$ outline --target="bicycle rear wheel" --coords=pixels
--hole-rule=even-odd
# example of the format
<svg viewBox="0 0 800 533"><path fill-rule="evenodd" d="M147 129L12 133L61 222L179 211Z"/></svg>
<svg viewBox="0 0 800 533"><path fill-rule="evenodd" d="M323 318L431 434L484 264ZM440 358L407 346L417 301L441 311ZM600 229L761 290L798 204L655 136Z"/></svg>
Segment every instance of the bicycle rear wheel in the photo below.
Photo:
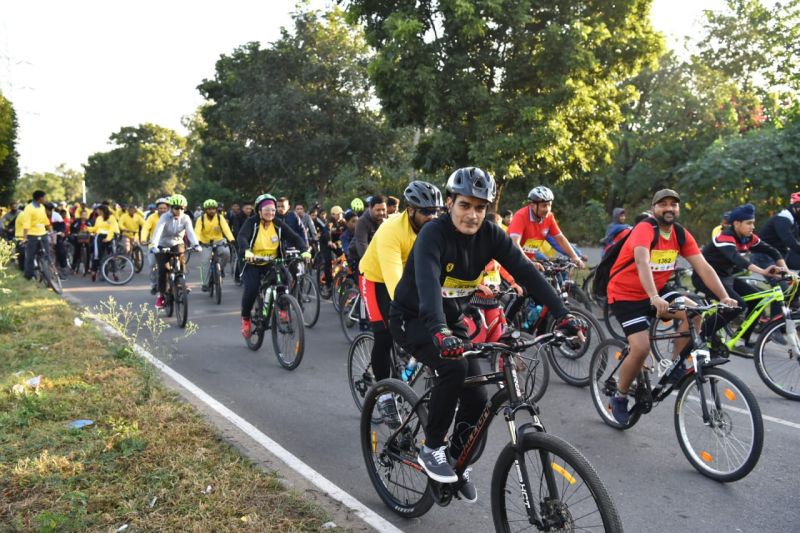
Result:
<svg viewBox="0 0 800 533"><path fill-rule="evenodd" d="M279 363L288 370L294 370L301 363L304 352L304 332L303 315L300 306L294 297L285 293L278 296L273 306L271 323L273 347Z"/></svg>
<svg viewBox="0 0 800 533"><path fill-rule="evenodd" d="M791 331L786 328L785 321L781 320L767 326L758 339L754 352L755 363L757 372L766 385L774 392L790 400L800 401L800 354L795 349L791 335ZM794 312L791 316L795 326L795 332L796 338L800 339L800 313Z"/></svg>
<svg viewBox="0 0 800 533"><path fill-rule="evenodd" d="M549 345L546 350L553 369L560 378L570 385L581 387L588 385L590 381L590 372L591 356L595 349L606 338L599 323L589 312L581 309L569 308L570 313L579 321L581 326L579 334L558 345ZM554 331L556 324L552 319L547 327L549 332Z"/></svg>
<svg viewBox="0 0 800 533"><path fill-rule="evenodd" d="M177 323L180 328L184 328L188 319L188 297L185 280L182 276L176 276L175 283L173 290L173 298L175 306Z"/></svg>
<svg viewBox="0 0 800 533"><path fill-rule="evenodd" d="M408 385L396 379L387 379L379 382L370 390L365 399L361 416L361 447L370 480L382 501L398 515L408 518L422 516L431 508L434 502L429 479L417 462L417 455L425 440L424 428L427 424L427 409L422 403L414 409L419 397ZM393 439L395 431L384 421L377 400L384 395L392 395L401 422L407 422Z"/></svg>
<svg viewBox="0 0 800 533"><path fill-rule="evenodd" d="M371 366L371 353L374 342L374 338L372 333L365 332L358 335L353 341L350 346L348 354L348 380L351 393L358 409L362 410L364 399L375 381Z"/></svg>
<svg viewBox="0 0 800 533"><path fill-rule="evenodd" d="M746 476L757 465L763 445L763 422L759 406L751 391L739 378L720 368L708 368L704 370L705 383L698 383L694 376L685 378L678 392L674 414L675 428L682 451L689 461L701 474L720 482L736 481ZM699 386L703 386L705 401L710 419L704 422Z"/></svg>
<svg viewBox="0 0 800 533"><path fill-rule="evenodd" d="M577 531L602 529L609 532L619 532L623 530L621 520L607 490L589 462L571 445L558 437L544 433L526 433L518 444L522 453L517 452L510 443L503 449L494 467L491 488L492 514L496 532L516 532L525 524L541 531ZM527 501L535 513L539 523L532 523L526 505ZM525 486L528 490L528 495L523 493Z"/></svg>
<svg viewBox="0 0 800 533"><path fill-rule="evenodd" d="M359 321L360 313L359 309L360 303L360 291L355 288L349 288L342 297L341 309L339 313L340 317L340 323L344 334L348 341L352 342L359 331Z"/></svg>
<svg viewBox="0 0 800 533"><path fill-rule="evenodd" d="M141 246L134 246L131 251L131 256L134 266L135 273L140 273L143 268L144 264L144 256Z"/></svg>
<svg viewBox="0 0 800 533"><path fill-rule="evenodd" d="M251 336L245 339L247 345L250 350L255 351L259 350L263 343L266 328L265 325L267 320L263 315L263 308L264 302L261 293L259 293L253 305L251 312Z"/></svg>
<svg viewBox="0 0 800 533"><path fill-rule="evenodd" d="M310 274L304 274L299 277L296 288L297 298L303 313L303 319L305 327L312 328L318 320L319 316L321 300L316 284Z"/></svg>
<svg viewBox="0 0 800 533"><path fill-rule="evenodd" d="M101 266L101 274L108 283L114 285L123 285L129 283L134 274L134 267L133 263L126 255L116 254L107 257L103 262Z"/></svg>
<svg viewBox="0 0 800 533"><path fill-rule="evenodd" d="M613 338L622 340L626 339L622 326L611 310L609 303L605 302L603 305L603 320L607 330Z"/></svg>
<svg viewBox="0 0 800 533"><path fill-rule="evenodd" d="M63 290L61 280L55 267L49 256L43 254L39 259L39 267L41 271L44 283L48 286L55 292L58 294L62 294Z"/></svg>
<svg viewBox="0 0 800 533"><path fill-rule="evenodd" d="M606 339L597 348L592 356L590 370L590 387L593 404L604 423L616 429L627 429L633 426L639 419L640 413L636 412L631 414L627 425L620 424L612 415L611 399L617 391L618 373L618 365L626 349L626 344L618 339ZM635 390L636 382L631 385L631 390Z"/></svg>
<svg viewBox="0 0 800 533"><path fill-rule="evenodd" d="M221 298L222 292L221 293L222 285L222 270L221 266L217 263L214 267L213 274L212 283L215 301L217 305L221 304L222 296Z"/></svg>

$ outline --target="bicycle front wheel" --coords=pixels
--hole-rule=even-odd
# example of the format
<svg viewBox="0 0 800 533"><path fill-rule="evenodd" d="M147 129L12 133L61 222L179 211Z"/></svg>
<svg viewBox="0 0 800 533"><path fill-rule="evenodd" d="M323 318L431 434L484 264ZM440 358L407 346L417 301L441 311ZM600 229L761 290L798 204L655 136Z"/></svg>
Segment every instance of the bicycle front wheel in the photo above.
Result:
<svg viewBox="0 0 800 533"><path fill-rule="evenodd" d="M55 292L58 294L62 294L63 290L62 284L56 268L49 256L42 255L39 261L39 267L46 285L50 287Z"/></svg>
<svg viewBox="0 0 800 533"><path fill-rule="evenodd" d="M188 318L188 297L185 280L181 275L180 277L176 277L173 294L173 298L175 307L177 323L180 328L185 328Z"/></svg>
<svg viewBox="0 0 800 533"><path fill-rule="evenodd" d="M619 532L623 530L621 520L607 490L589 462L571 445L558 437L544 433L526 433L519 444L520 453L509 443L502 451L495 465L491 485L491 502L493 519L496 532L510 532L521 531L521 525L533 526L524 529L537 529L541 531L585 531L602 529L608 532ZM527 501L530 505L530 512L526 506Z"/></svg>
<svg viewBox="0 0 800 533"><path fill-rule="evenodd" d="M222 270L221 266L217 263L214 268L213 273L212 283L214 294L215 301L217 305L221 305L221 298L222 280L221 273L222 275Z"/></svg>
<svg viewBox="0 0 800 533"><path fill-rule="evenodd" d="M736 481L746 476L755 466L759 459L763 444L763 422L759 406L751 391L739 378L722 369L710 368L704 370L705 383L700 383L693 377L685 379L678 393L674 415L675 428L682 451L692 465L703 475L720 482ZM704 420L699 386L703 388L703 395L709 419Z"/></svg>
<svg viewBox="0 0 800 533"><path fill-rule="evenodd" d="M590 381L590 366L592 353L605 338L599 323L589 312L574 308L569 308L570 313L579 321L580 327L579 334L558 345L549 345L546 350L553 369L560 378L570 385L581 387L588 385ZM555 329L556 323L551 320L547 331L551 332Z"/></svg>
<svg viewBox="0 0 800 533"><path fill-rule="evenodd" d="M794 345L790 328L787 329L785 321L781 320L767 326L758 339L754 353L755 364L758 374L767 386L774 392L788 399L796 401L800 400L800 355ZM795 338L800 340L800 313L792 313L795 331Z"/></svg>
<svg viewBox="0 0 800 533"><path fill-rule="evenodd" d="M386 379L377 383L365 397L361 418L361 446L369 477L380 498L391 510L403 517L410 518L422 516L431 508L434 502L429 479L416 460L419 450L425 442L424 428L427 424L427 409L423 404L417 405L418 396L408 385L396 379ZM378 401L382 404L392 400L398 415L392 420L386 420ZM407 422L401 430L396 431L403 422Z"/></svg>
<svg viewBox="0 0 800 533"><path fill-rule="evenodd" d="M266 327L265 328L266 319L263 315L264 308L263 310L264 303L262 295L259 293L253 305L251 312L251 333L250 337L245 339L247 345L250 350L255 351L259 350L262 345L264 339Z"/></svg>
<svg viewBox="0 0 800 533"><path fill-rule="evenodd" d="M129 283L134 274L134 266L132 261L124 255L117 254L108 256L103 262L101 266L101 274L108 283L114 285L123 285Z"/></svg>
<svg viewBox="0 0 800 533"><path fill-rule="evenodd" d="M273 347L279 363L288 370L293 370L299 366L304 353L304 328L302 311L296 299L290 295L284 293L277 297L273 307L271 324Z"/></svg>
<svg viewBox="0 0 800 533"><path fill-rule="evenodd" d="M320 295L315 282L310 274L303 274L298 280L296 290L297 294L297 298L303 313L303 319L305 327L312 328L316 323L318 319L320 310Z"/></svg>
<svg viewBox="0 0 800 533"><path fill-rule="evenodd" d="M351 344L348 353L348 380L351 393L358 409L361 411L366 395L375 382L371 366L371 354L374 343L374 338L372 333L367 332L358 335Z"/></svg>
<svg viewBox="0 0 800 533"><path fill-rule="evenodd" d="M131 251L131 255L134 266L135 273L140 273L143 268L144 264L144 256L141 246L134 246Z"/></svg>
<svg viewBox="0 0 800 533"><path fill-rule="evenodd" d="M343 294L341 302L341 308L339 313L340 317L340 322L343 333L349 342L353 341L359 330L359 326L360 312L359 308L360 304L360 291L355 288L350 288Z"/></svg>

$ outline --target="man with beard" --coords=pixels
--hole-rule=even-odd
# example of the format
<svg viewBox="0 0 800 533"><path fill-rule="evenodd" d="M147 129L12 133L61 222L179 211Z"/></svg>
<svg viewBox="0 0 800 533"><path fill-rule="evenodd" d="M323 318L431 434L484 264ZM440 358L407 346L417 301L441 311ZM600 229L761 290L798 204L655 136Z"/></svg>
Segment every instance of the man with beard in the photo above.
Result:
<svg viewBox="0 0 800 533"><path fill-rule="evenodd" d="M679 254L685 258L708 289L716 295L721 303L734 307L738 303L730 297L714 270L704 258L693 236L679 225L675 226L680 210L680 198L677 192L665 188L655 193L652 203L653 218L642 220L631 232L611 269L607 290L611 310L620 322L627 337L630 351L620 368L617 392L612 399L612 415L621 424L627 424L629 419L627 395L631 384L640 371L650 347L648 333L651 319L656 316L665 319L679 318L684 328L688 328L689 323L684 312L672 314L668 312L670 302L680 295L677 291L665 290L666 283L673 274ZM677 381L685 374L686 368L682 366L672 369L670 380ZM682 338L683 344L676 347L676 356L687 342Z"/></svg>

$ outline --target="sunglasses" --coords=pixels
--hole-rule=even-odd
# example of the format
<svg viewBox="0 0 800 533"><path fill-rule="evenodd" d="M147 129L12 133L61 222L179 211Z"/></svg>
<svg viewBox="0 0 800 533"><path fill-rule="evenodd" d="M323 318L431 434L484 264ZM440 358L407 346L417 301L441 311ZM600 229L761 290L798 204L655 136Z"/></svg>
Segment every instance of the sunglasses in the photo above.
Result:
<svg viewBox="0 0 800 533"><path fill-rule="evenodd" d="M172 209L177 209L182 210L185 208L181 206L171 206Z"/></svg>
<svg viewBox="0 0 800 533"><path fill-rule="evenodd" d="M438 214L440 210L438 209L440 208L416 208L417 213L418 212L424 216L434 216Z"/></svg>

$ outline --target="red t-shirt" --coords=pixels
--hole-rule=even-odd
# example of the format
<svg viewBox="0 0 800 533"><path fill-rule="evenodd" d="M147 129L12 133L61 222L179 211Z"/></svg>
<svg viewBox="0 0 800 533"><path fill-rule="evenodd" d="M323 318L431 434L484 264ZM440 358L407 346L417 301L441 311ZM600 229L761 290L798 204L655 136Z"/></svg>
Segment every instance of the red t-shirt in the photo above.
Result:
<svg viewBox="0 0 800 533"><path fill-rule="evenodd" d="M531 210L530 206L525 206L515 213L508 228L508 233L511 237L516 235L520 237L520 243L526 256L533 259L537 250L541 248L548 235L558 236L561 232L551 211L541 222L535 222Z"/></svg>
<svg viewBox="0 0 800 533"><path fill-rule="evenodd" d="M628 239L623 246L617 259L611 270L612 277L609 282L607 289L608 300L610 304L616 301L634 301L645 300L649 298L640 281L636 265L633 261L635 247L641 246L649 249L654 236L652 226L647 223L639 223L632 231ZM694 237L684 228L686 238L683 247L679 248L676 232L674 228L668 240L660 236L655 247L650 252L650 267L656 287L660 291L670 278L677 262L678 255L685 257L701 254ZM621 272L614 274L620 266L630 262Z"/></svg>

